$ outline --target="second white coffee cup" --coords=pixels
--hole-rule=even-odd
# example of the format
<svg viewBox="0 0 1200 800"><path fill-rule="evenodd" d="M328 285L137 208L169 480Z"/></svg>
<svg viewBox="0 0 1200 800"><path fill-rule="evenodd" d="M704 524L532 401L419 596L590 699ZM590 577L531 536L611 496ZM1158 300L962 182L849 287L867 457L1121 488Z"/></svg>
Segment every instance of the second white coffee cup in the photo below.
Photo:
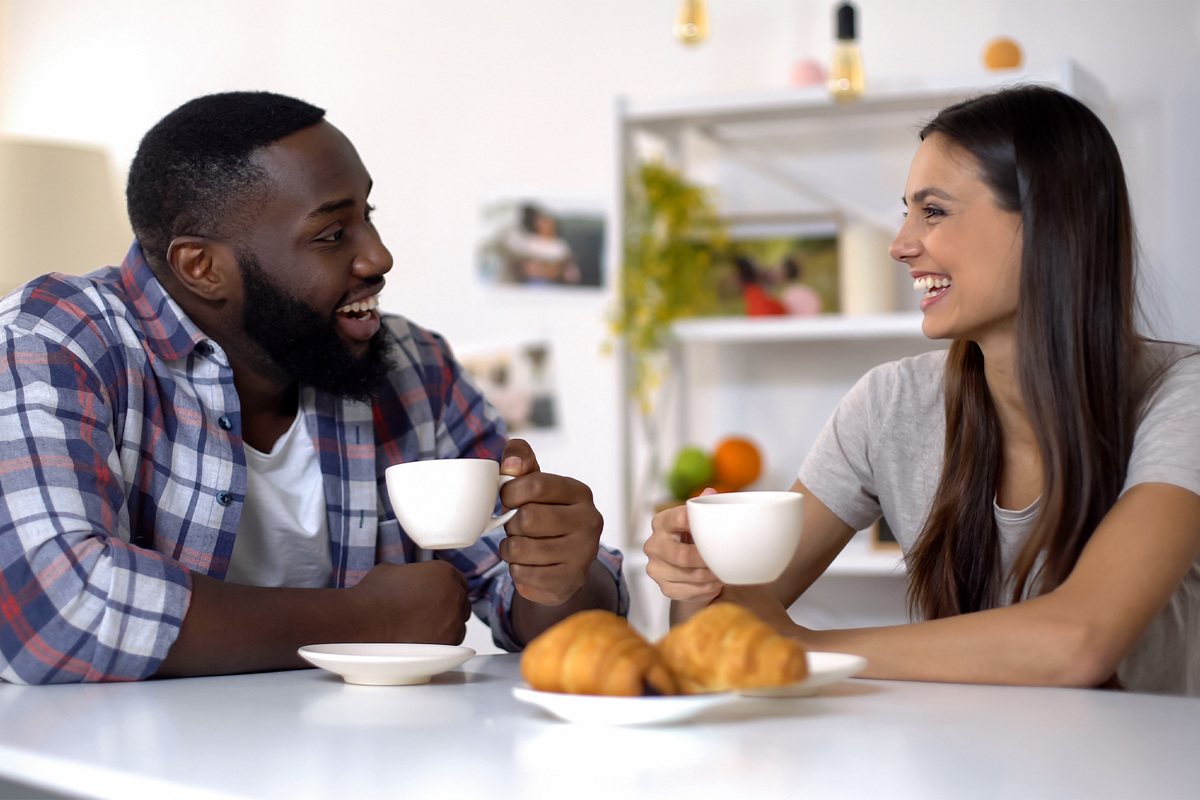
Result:
<svg viewBox="0 0 1200 800"><path fill-rule="evenodd" d="M788 491L751 491L712 494L689 499L686 504L692 539L710 570L722 581L729 584L753 584L770 582L779 577L797 549L802 529L803 495Z"/></svg>
<svg viewBox="0 0 1200 800"><path fill-rule="evenodd" d="M408 462L391 466L385 472L386 485L395 515L403 529L416 544L425 549L448 549L469 547L484 533L504 525L517 511L512 509L499 516L492 516L499 488L514 476L500 475L498 462L485 459L456 458Z"/></svg>

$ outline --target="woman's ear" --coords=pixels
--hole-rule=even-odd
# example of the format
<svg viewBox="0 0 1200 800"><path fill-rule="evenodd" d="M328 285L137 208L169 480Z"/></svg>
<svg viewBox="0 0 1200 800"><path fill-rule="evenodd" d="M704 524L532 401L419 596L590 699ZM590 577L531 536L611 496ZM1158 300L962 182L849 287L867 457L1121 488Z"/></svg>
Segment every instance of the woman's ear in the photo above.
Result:
<svg viewBox="0 0 1200 800"><path fill-rule="evenodd" d="M237 269L236 259L229 249L206 237L187 235L172 239L167 251L167 266L175 280L201 299L212 301L228 299L229 293L237 281L231 281Z"/></svg>

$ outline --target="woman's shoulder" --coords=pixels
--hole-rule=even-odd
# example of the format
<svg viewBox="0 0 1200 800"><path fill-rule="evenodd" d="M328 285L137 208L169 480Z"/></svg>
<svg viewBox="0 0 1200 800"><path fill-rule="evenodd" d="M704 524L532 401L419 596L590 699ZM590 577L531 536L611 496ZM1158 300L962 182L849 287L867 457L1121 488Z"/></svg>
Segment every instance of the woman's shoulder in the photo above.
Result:
<svg viewBox="0 0 1200 800"><path fill-rule="evenodd" d="M943 382L947 353L946 349L939 349L881 364L868 371L859 382L856 390L869 394L878 403L892 404L897 402L921 405L931 402L941 403Z"/></svg>
<svg viewBox="0 0 1200 800"><path fill-rule="evenodd" d="M1156 397L1181 391L1194 391L1200 384L1200 348L1194 345L1168 341L1150 340L1145 343L1140 368L1142 379L1147 382L1150 392L1149 398L1152 403Z"/></svg>

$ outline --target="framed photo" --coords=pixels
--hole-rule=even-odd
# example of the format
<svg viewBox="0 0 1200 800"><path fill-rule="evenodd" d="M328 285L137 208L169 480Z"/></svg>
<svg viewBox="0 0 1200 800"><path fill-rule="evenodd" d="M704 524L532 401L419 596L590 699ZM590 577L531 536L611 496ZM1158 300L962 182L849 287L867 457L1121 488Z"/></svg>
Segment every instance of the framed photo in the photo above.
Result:
<svg viewBox="0 0 1200 800"><path fill-rule="evenodd" d="M901 548L899 543L885 518L881 517L870 529L870 540L872 549L879 550L899 552Z"/></svg>
<svg viewBox="0 0 1200 800"><path fill-rule="evenodd" d="M778 300L788 314L804 316L838 312L840 308L838 264L838 222L834 217L772 215L731 217L727 221L730 237L730 259L735 266L734 279L725 278L720 290L723 313L737 313L743 305L746 286L758 285L764 293Z"/></svg>
<svg viewBox="0 0 1200 800"><path fill-rule="evenodd" d="M552 349L548 340L532 340L506 345L492 345L482 348L457 350L456 356L488 400L497 409L507 425L510 434L534 429L556 429L559 424L559 403L556 387Z"/></svg>
<svg viewBox="0 0 1200 800"><path fill-rule="evenodd" d="M488 201L481 206L482 233L478 249L478 269L481 280L490 285L529 287L549 286L598 288L604 285L605 216L600 204L595 202L528 196L521 196Z"/></svg>

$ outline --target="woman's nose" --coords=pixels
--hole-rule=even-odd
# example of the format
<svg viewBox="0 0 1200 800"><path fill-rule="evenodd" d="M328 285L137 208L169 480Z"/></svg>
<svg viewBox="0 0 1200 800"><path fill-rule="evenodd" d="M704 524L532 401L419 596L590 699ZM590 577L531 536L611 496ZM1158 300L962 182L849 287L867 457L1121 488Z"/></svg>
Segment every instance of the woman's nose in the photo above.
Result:
<svg viewBox="0 0 1200 800"><path fill-rule="evenodd" d="M889 248L889 253L892 259L898 262L902 262L915 256L920 252L920 245L918 240L913 234L907 219L895 237Z"/></svg>

